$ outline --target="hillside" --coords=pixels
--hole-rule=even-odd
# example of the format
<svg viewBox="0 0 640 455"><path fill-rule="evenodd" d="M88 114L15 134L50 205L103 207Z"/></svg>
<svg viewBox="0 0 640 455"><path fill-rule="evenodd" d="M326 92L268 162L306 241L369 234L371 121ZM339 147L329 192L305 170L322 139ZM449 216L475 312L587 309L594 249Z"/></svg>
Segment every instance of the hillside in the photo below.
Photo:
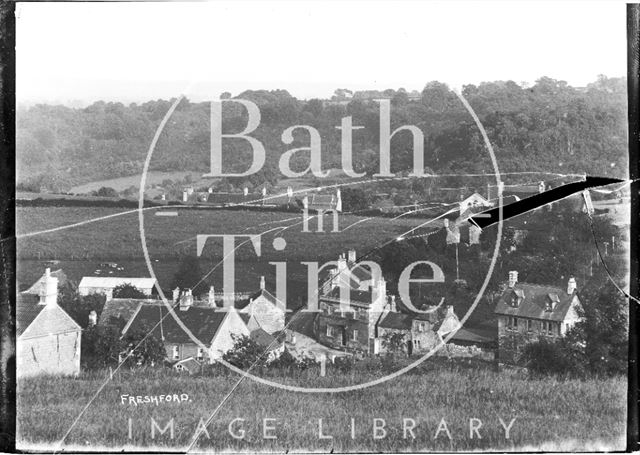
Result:
<svg viewBox="0 0 640 455"><path fill-rule="evenodd" d="M542 171L564 173L587 173L620 177L626 177L626 80L601 78L584 88L572 87L563 82L544 77L528 88L509 81L464 86L463 93L480 118L495 149L501 171ZM23 189L61 191L90 182L140 174L147 151L157 127L171 105L172 100L157 100L138 105L98 101L81 110L61 106L39 105L17 112L17 182ZM298 100L283 90L269 91L260 90L241 93L236 97L253 101L261 107L261 124L252 135L262 141L267 151L267 162L262 171L247 179L252 185L275 184L279 178L278 161L282 153L295 147L308 146L308 133L298 130L291 145L283 144L281 133L290 126L303 124L316 127L322 139L322 169L341 168L339 124L342 117L353 116L353 126L365 126L353 134L354 164L356 171L376 171L378 164L379 134L379 104L369 98L357 97L347 101ZM419 97L401 90L385 90L381 95L392 100L392 128L409 124L418 126L425 135L425 165L436 173L493 172L479 132L455 95L439 82L429 82ZM151 170L168 172L189 171L204 173L209 171L210 108L208 103L192 103L185 99L180 103L160 138L150 165ZM250 151L245 141L225 141L223 165L226 171L245 172L250 160ZM392 172L408 169L412 166L411 134L403 133L395 136L391 146ZM225 104L223 111L223 132L241 131L247 123L242 110L236 104ZM297 171L306 168L308 158L300 153L291 162Z"/></svg>

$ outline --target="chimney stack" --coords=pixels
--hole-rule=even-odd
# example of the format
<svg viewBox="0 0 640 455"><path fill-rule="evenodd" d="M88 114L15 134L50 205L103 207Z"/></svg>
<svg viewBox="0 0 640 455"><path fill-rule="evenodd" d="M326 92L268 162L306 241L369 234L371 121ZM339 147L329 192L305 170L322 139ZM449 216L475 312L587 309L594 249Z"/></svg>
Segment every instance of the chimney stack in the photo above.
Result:
<svg viewBox="0 0 640 455"><path fill-rule="evenodd" d="M510 271L509 273L508 284L509 288L514 288L515 285L518 281L518 272L516 271Z"/></svg>
<svg viewBox="0 0 640 455"><path fill-rule="evenodd" d="M245 187L243 189L243 194L245 197L248 196L248 189L249 188Z"/></svg>
<svg viewBox="0 0 640 455"><path fill-rule="evenodd" d="M50 268L45 268L45 274L44 279L41 283L40 298L39 305L57 305L58 283L58 278L51 276Z"/></svg>
<svg viewBox="0 0 640 455"><path fill-rule="evenodd" d="M568 281L567 290L567 294L572 295L576 290L577 285L576 281L574 277L570 277L570 278Z"/></svg>
<svg viewBox="0 0 640 455"><path fill-rule="evenodd" d="M390 298L390 312L397 312L396 302L395 297L395 295L391 295Z"/></svg>
<svg viewBox="0 0 640 455"><path fill-rule="evenodd" d="M353 249L349 249L348 252L348 262L353 263L357 262L356 261L356 251Z"/></svg>
<svg viewBox="0 0 640 455"><path fill-rule="evenodd" d="M183 196L182 198L183 202L187 202L188 200L188 196L187 191L183 191Z"/></svg>
<svg viewBox="0 0 640 455"><path fill-rule="evenodd" d="M208 294L208 301L209 307L213 308L216 306L215 301L215 293L214 286L210 286L210 288Z"/></svg>
<svg viewBox="0 0 640 455"><path fill-rule="evenodd" d="M178 287L176 287L173 291L172 295L172 299L174 303L177 302L180 296L180 288Z"/></svg>
<svg viewBox="0 0 640 455"><path fill-rule="evenodd" d="M260 288L261 290L265 290L265 277L263 276L261 276L260 281Z"/></svg>
<svg viewBox="0 0 640 455"><path fill-rule="evenodd" d="M96 311L92 310L89 315L89 326L91 327L96 325L97 323L97 315Z"/></svg>
<svg viewBox="0 0 640 455"><path fill-rule="evenodd" d="M186 311L192 306L193 302L193 297L191 289L187 289L182 297L180 301L180 311Z"/></svg>

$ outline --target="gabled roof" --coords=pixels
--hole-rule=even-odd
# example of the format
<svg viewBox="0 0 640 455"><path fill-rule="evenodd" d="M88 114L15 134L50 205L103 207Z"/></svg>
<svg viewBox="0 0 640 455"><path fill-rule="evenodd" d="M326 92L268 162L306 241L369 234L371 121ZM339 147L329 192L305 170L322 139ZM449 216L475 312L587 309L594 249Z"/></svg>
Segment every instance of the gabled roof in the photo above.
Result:
<svg viewBox="0 0 640 455"><path fill-rule="evenodd" d="M250 338L261 346L269 351L278 350L283 344L273 336L261 328L257 328L250 333Z"/></svg>
<svg viewBox="0 0 640 455"><path fill-rule="evenodd" d="M146 289L151 288L156 284L156 280L152 278L124 277L104 277L84 276L80 282L79 287L88 287L113 288L125 284L130 284L140 289Z"/></svg>
<svg viewBox="0 0 640 455"><path fill-rule="evenodd" d="M39 299L29 294L17 297L16 318L16 333L18 337L30 338L35 337L45 336L58 333L66 333L72 331L80 331L81 327L60 307L56 304L42 305L39 304Z"/></svg>
<svg viewBox="0 0 640 455"><path fill-rule="evenodd" d="M300 310L295 313L286 313L286 329L288 329L307 336L311 338L315 338L314 329L315 320L318 314L317 312L309 312Z"/></svg>
<svg viewBox="0 0 640 455"><path fill-rule="evenodd" d="M372 303L373 296L371 291L363 291L350 288L350 301L356 303L364 304L369 305ZM336 287L329 291L324 297L328 297L332 299L340 300L340 287ZM323 300L323 296L322 295L319 300Z"/></svg>
<svg viewBox="0 0 640 455"><path fill-rule="evenodd" d="M44 307L44 305L38 305L39 297L29 293L21 293L17 295L16 304L16 335L19 336L22 334Z"/></svg>
<svg viewBox="0 0 640 455"><path fill-rule="evenodd" d="M407 314L395 312L390 312L383 317L378 326L385 328L403 330L410 330L412 326L412 318Z"/></svg>
<svg viewBox="0 0 640 455"><path fill-rule="evenodd" d="M564 320L576 294L569 294L558 287L520 283L516 283L515 287L506 289L499 299L495 309L495 313L503 315L544 320L560 321ZM520 297L520 304L516 307L510 306L512 296ZM548 301L554 301L557 296L557 300L552 311L546 311Z"/></svg>
<svg viewBox="0 0 640 455"><path fill-rule="evenodd" d="M21 292L28 294L39 295L43 283L45 279L45 274L43 274L31 287L24 291ZM67 277L65 273L64 273L62 269L59 269L54 271L50 272L50 276L58 279L58 286L64 285L67 281Z"/></svg>
<svg viewBox="0 0 640 455"><path fill-rule="evenodd" d="M164 306L142 304L126 329L126 333L137 330L151 331L153 335L160 339L164 336L164 341L170 343L193 344L195 343ZM217 310L213 308L192 307L183 312L177 306L173 309L177 317L198 340L208 347L227 316L229 312Z"/></svg>
<svg viewBox="0 0 640 455"><path fill-rule="evenodd" d="M114 320L121 318L127 323L131 317L136 311L141 304L150 305L164 305L163 300L149 299L138 299L117 298L106 301L99 319L99 325L108 325Z"/></svg>
<svg viewBox="0 0 640 455"><path fill-rule="evenodd" d="M252 300L255 300L261 296L266 300L275 306L283 310L285 310L286 305L275 297L271 292L265 289L261 289L250 295L248 298L239 299L235 301L234 306L237 309L244 309L249 305Z"/></svg>

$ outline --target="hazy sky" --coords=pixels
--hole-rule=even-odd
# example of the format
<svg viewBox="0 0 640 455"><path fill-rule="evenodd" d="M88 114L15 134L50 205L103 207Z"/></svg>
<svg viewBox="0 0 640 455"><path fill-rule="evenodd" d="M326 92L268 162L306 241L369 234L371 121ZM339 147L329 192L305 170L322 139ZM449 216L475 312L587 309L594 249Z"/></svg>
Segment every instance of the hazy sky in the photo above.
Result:
<svg viewBox="0 0 640 455"><path fill-rule="evenodd" d="M595 80L597 75L620 76L626 75L626 8L623 2L467 2L401 1L375 2L352 1L250 1L182 3L26 3L17 6L17 102L88 102L100 99L128 102L173 97L186 92L190 100L209 99L225 90L236 94L247 88L286 89L298 98L329 97L335 88L366 89L400 88L421 90L429 80L440 80L454 86L493 80L534 81L544 74L580 87ZM188 92L185 87L195 81Z"/></svg>

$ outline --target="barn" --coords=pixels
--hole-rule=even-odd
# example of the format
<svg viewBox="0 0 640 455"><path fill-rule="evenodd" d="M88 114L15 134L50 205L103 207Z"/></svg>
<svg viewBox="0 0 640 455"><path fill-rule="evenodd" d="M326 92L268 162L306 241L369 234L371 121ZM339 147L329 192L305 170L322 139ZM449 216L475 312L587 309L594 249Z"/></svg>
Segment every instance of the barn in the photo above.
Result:
<svg viewBox="0 0 640 455"><path fill-rule="evenodd" d="M81 327L57 304L58 278L53 276L47 268L42 281L39 296L31 293L22 293L17 296L16 321L17 351L16 355L17 363L16 368L18 377L25 377L43 374L76 376L80 371L81 335Z"/></svg>

